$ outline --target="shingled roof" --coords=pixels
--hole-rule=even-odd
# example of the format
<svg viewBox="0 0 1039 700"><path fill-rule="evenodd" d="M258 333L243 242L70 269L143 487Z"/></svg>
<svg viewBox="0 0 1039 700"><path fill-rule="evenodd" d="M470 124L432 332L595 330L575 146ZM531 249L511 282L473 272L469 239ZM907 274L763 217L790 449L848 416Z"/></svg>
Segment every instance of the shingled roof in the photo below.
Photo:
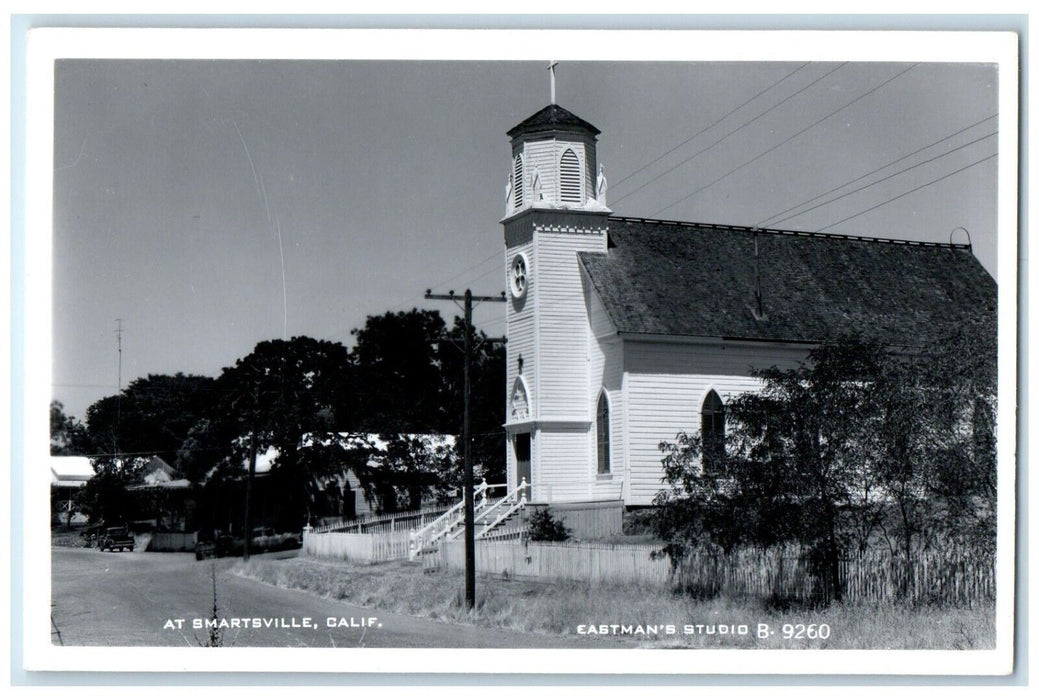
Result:
<svg viewBox="0 0 1039 700"><path fill-rule="evenodd" d="M571 130L575 129L586 130L595 135L601 133L599 129L567 110L555 104L550 104L521 122L506 133L511 139L523 133L559 129Z"/></svg>
<svg viewBox="0 0 1039 700"><path fill-rule="evenodd" d="M996 283L965 245L925 243L822 234L610 217L608 253L580 253L580 261L617 331L622 333L801 342L815 342L849 329L867 332L892 345L917 347L963 324L988 323L995 327ZM763 317L756 312L755 239L757 243Z"/></svg>

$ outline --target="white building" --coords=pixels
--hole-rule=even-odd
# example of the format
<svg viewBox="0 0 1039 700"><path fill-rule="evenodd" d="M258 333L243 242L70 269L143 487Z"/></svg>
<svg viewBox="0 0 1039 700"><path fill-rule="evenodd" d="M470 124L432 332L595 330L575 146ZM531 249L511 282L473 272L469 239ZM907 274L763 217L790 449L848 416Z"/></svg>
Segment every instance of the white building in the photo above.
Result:
<svg viewBox="0 0 1039 700"><path fill-rule="evenodd" d="M734 396L759 386L750 369L795 366L815 342L843 330L869 331L894 346L915 346L955 325L995 319L996 284L966 246L613 216L606 205L605 184L596 165L597 128L553 103L509 130L512 147L504 228L509 295L507 307L507 461L510 486L525 478L532 486L531 501L544 503L621 502L627 506L649 506L662 485L660 441L673 440L679 431L724 432L724 405Z"/></svg>
<svg viewBox="0 0 1039 700"><path fill-rule="evenodd" d="M79 523L84 522L86 517L77 512L76 503L77 495L94 475L94 471L90 458L79 456L59 456L51 455L49 458L51 473L52 518L58 525L72 522Z"/></svg>

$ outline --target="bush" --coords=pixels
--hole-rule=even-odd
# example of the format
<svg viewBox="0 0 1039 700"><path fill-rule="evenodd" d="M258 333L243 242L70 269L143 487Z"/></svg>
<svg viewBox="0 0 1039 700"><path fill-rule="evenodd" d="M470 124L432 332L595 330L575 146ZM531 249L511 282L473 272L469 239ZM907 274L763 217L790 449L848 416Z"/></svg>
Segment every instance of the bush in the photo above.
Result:
<svg viewBox="0 0 1039 700"><path fill-rule="evenodd" d="M625 536L638 536L655 535L654 525L657 514L655 508L645 508L637 510L633 510L625 513L622 522L622 531Z"/></svg>
<svg viewBox="0 0 1039 700"><path fill-rule="evenodd" d="M570 529L566 528L562 520L553 516L547 508L539 508L534 510L529 521L529 536L531 541L552 541L557 542L570 540L571 535Z"/></svg>

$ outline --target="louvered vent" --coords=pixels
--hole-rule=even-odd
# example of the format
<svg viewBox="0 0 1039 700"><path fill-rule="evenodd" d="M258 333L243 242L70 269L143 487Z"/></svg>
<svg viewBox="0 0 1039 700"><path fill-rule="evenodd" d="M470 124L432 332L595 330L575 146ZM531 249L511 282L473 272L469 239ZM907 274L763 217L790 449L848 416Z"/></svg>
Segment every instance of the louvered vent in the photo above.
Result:
<svg viewBox="0 0 1039 700"><path fill-rule="evenodd" d="M523 191L523 164L521 154L516 154L514 162L513 187L514 207L518 208L522 206L524 198Z"/></svg>
<svg viewBox="0 0 1039 700"><path fill-rule="evenodd" d="M576 155L571 149L567 149L562 155L560 163L560 198L562 202L581 203L581 179L580 164Z"/></svg>

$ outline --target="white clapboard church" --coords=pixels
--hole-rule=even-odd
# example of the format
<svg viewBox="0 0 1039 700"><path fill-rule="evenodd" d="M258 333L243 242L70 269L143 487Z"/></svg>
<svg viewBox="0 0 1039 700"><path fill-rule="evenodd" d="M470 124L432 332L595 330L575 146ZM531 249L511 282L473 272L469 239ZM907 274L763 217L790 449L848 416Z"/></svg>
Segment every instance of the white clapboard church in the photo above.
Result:
<svg viewBox="0 0 1039 700"><path fill-rule="evenodd" d="M725 430L725 404L735 396L759 386L750 369L797 364L815 342L843 330L869 331L894 346L916 346L953 325L995 316L996 284L967 246L614 216L607 206L604 179L596 164L597 127L552 103L508 130L512 148L503 221L508 285L507 322L507 458L510 489L526 478L532 503L649 505L662 486L661 443L682 431L719 435Z"/></svg>

